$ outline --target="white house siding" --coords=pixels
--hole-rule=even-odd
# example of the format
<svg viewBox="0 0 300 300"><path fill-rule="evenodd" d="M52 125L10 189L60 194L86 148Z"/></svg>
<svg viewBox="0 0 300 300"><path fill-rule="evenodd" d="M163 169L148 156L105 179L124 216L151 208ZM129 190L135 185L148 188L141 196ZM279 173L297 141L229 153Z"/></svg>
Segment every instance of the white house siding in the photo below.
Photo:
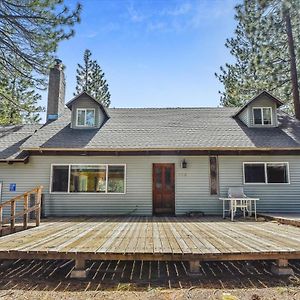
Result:
<svg viewBox="0 0 300 300"><path fill-rule="evenodd" d="M99 157L93 156L89 157L79 156L31 156L28 164L15 163L11 165L5 164L0 164L0 181L3 181L3 191L2 202L37 185L44 185L46 215L66 216L77 215L122 214L132 213L142 215L152 215L152 163L175 163L176 209L176 214L183 214L189 211L202 211L208 214L220 214L222 207L217 195L211 197L209 186L209 161L208 156L189 157L171 156L139 156ZM225 197L229 186L243 185L243 161L272 161L289 162L290 172L290 185L244 185L246 195L260 197L262 201L258 202L258 211L267 211L300 212L300 156L219 156L220 194ZM79 163L84 164L110 164L127 164L126 193L117 195L109 194L49 194L50 172L52 163L57 164ZM17 183L17 192L9 192L9 183ZM184 157L187 162L187 169L182 169L179 164Z"/></svg>
<svg viewBox="0 0 300 300"><path fill-rule="evenodd" d="M227 191L227 187L231 185L244 186L244 190L247 195L260 198L261 199L257 204L258 211L267 212L300 212L300 156L236 156L232 157L228 156L219 157L220 181L220 191L222 195L225 195ZM271 162L275 161L280 162L289 162L290 180L290 184L248 184L243 185L243 167L243 162L252 162L250 161L259 162Z"/></svg>
<svg viewBox="0 0 300 300"><path fill-rule="evenodd" d="M248 108L247 108L243 110L238 116L241 121L246 125L249 126L250 122L250 113Z"/></svg>

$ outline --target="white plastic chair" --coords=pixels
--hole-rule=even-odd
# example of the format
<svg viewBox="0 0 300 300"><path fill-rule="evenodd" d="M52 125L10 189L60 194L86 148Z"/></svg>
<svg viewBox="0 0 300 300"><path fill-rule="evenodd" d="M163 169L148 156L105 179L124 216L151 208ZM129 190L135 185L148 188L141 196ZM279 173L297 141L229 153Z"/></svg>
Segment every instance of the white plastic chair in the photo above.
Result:
<svg viewBox="0 0 300 300"><path fill-rule="evenodd" d="M233 221L233 218L236 213L237 209L241 209L243 213L244 219L246 216L246 211L249 212L249 202L241 198L248 198L244 193L243 187L230 187L228 190L228 198L232 198L232 201L230 202L231 208L230 206L231 213L231 217Z"/></svg>

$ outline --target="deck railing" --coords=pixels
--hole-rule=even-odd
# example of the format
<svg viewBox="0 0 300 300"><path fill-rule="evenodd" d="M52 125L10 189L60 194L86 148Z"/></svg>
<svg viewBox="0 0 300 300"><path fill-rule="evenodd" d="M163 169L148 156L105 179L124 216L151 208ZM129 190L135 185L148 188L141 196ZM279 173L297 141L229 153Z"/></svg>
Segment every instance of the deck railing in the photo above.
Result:
<svg viewBox="0 0 300 300"><path fill-rule="evenodd" d="M23 229L28 229L29 213L35 212L35 216L36 226L40 226L41 210L41 202L42 192L43 186L37 186L37 187L0 204L0 235L2 235L3 225L10 223L10 230L12 233L15 232L16 225L16 218L23 215ZM5 206L10 206L10 216L3 218L3 210ZM23 202L23 208L21 211L17 212L17 202ZM34 195L34 205L31 207L30 198L31 195Z"/></svg>

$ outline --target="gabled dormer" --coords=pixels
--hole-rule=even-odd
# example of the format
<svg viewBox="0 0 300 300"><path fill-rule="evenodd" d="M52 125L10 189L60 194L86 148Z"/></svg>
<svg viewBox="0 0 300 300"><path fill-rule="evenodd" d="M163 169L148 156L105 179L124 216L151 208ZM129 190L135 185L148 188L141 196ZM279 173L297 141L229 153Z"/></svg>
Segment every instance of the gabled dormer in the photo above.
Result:
<svg viewBox="0 0 300 300"><path fill-rule="evenodd" d="M277 127L278 125L277 109L284 104L280 100L273 96L269 92L264 91L249 101L242 107L238 111L234 116L240 119L243 123L249 127L265 128L270 127Z"/></svg>
<svg viewBox="0 0 300 300"><path fill-rule="evenodd" d="M82 92L82 93L78 95L68 102L66 105L71 111L71 128L76 129L96 129L101 127L107 120L109 116L102 104L100 103L90 95L86 92Z"/></svg>

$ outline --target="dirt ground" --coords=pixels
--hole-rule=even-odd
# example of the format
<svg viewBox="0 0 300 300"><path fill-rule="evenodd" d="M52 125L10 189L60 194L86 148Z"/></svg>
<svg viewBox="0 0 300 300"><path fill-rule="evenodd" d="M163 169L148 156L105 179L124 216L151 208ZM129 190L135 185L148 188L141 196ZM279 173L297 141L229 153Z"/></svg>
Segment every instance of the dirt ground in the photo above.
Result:
<svg viewBox="0 0 300 300"><path fill-rule="evenodd" d="M175 300L179 299L232 300L291 300L295 299L300 300L300 261L291 261L290 265L294 270L295 276L275 276L269 271L273 262L268 261L254 262L209 262L201 264L201 275L191 277L187 273L187 264L180 262L151 262L93 261L89 262L90 271L87 280L80 280L70 279L69 275L74 266L74 262L64 261L17 260L19 261L4 261L0 263L0 299L103 299L123 300L148 299L154 300L165 299Z"/></svg>

